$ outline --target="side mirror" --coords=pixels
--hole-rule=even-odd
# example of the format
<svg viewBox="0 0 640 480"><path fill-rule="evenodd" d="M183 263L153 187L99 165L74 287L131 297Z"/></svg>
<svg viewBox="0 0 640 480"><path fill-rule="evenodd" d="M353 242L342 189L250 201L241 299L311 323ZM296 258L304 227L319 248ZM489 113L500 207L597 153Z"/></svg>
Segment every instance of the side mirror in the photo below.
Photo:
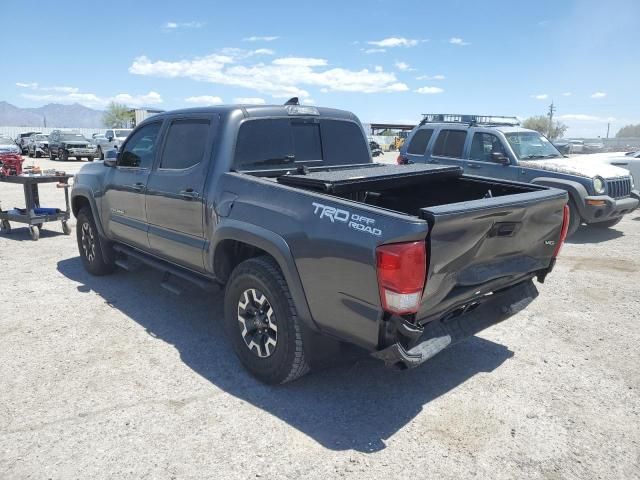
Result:
<svg viewBox="0 0 640 480"><path fill-rule="evenodd" d="M504 154L500 152L493 152L491 155L492 160L497 163L504 165L510 165L510 159Z"/></svg>
<svg viewBox="0 0 640 480"><path fill-rule="evenodd" d="M108 167L115 167L117 164L117 159L118 155L116 150L108 150L105 154L104 165Z"/></svg>

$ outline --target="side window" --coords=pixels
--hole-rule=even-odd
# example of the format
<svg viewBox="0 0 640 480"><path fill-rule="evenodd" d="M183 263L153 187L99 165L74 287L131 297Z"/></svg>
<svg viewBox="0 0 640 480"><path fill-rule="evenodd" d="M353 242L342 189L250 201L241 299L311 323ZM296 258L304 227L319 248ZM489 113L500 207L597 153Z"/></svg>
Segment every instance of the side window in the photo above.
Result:
<svg viewBox="0 0 640 480"><path fill-rule="evenodd" d="M423 155L425 152L430 139L431 139L433 133L433 129L423 129L417 131L412 138L407 150L407 154L412 154Z"/></svg>
<svg viewBox="0 0 640 480"><path fill-rule="evenodd" d="M433 151L433 156L438 156L454 158L462 158L465 140L467 131L461 130L441 130L437 138Z"/></svg>
<svg viewBox="0 0 640 480"><path fill-rule="evenodd" d="M476 132L473 137L469 158L475 160L489 162L494 162L492 155L494 153L501 153L506 155L503 145L499 138L495 135L487 133L482 133Z"/></svg>
<svg viewBox="0 0 640 480"><path fill-rule="evenodd" d="M187 169L201 162L205 151L210 124L209 120L203 119L190 119L186 120L176 120L172 122L168 130L160 164L160 169Z"/></svg>
<svg viewBox="0 0 640 480"><path fill-rule="evenodd" d="M108 129L105 133L105 138L108 138L113 137L113 131L109 130Z"/></svg>
<svg viewBox="0 0 640 480"><path fill-rule="evenodd" d="M119 157L118 166L126 167L145 168L150 168L153 162L157 137L160 131L161 123L158 122L146 125L135 132L127 142Z"/></svg>

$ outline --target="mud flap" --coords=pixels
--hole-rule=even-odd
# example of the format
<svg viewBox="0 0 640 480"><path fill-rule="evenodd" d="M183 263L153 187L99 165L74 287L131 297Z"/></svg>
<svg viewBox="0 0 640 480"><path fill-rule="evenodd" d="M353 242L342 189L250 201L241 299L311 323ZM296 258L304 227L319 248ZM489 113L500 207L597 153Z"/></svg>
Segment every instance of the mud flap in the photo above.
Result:
<svg viewBox="0 0 640 480"><path fill-rule="evenodd" d="M487 328L503 321L524 309L538 296L538 292L531 279L503 291L494 294L473 311L453 318L429 322L424 328L423 333L415 346L407 350L400 343L396 343L384 349L370 354L374 357L384 361L387 366L393 366L401 368L413 368L425 362L446 348L474 335Z"/></svg>

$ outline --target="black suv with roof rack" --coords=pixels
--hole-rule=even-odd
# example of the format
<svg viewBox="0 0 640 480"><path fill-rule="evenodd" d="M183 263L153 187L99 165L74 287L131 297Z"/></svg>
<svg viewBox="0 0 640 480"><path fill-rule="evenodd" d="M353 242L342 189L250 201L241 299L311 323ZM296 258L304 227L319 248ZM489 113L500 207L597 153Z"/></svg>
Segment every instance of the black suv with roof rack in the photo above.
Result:
<svg viewBox="0 0 640 480"><path fill-rule="evenodd" d="M51 160L59 159L65 161L70 157L74 157L78 160L86 157L91 163L97 155L96 145L92 144L86 137L80 133L71 131L53 130L49 135L49 156Z"/></svg>
<svg viewBox="0 0 640 480"><path fill-rule="evenodd" d="M399 152L398 163L421 163L460 166L469 174L559 188L568 192L570 213L569 235L573 234L581 223L606 228L616 225L626 215L638 207L640 196L634 184L634 179L627 170L598 162L591 162L584 158L568 158L561 154L547 138L536 131L520 127L517 117L467 115L455 114L424 114L423 120L410 134Z"/></svg>

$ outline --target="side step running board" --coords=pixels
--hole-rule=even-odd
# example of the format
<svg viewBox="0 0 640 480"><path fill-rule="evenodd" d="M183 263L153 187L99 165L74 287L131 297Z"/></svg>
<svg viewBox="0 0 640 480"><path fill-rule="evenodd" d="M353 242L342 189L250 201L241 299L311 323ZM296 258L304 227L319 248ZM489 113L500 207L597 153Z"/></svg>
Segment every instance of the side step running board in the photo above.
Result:
<svg viewBox="0 0 640 480"><path fill-rule="evenodd" d="M170 263L143 253L133 248L116 243L113 247L114 250L127 256L126 260L118 259L115 264L128 271L135 269L135 263L140 262L150 266L165 273L161 286L176 294L180 294L181 290L175 283L171 277L176 277L188 281L204 290L213 291L219 289L219 284L205 277L181 268Z"/></svg>

